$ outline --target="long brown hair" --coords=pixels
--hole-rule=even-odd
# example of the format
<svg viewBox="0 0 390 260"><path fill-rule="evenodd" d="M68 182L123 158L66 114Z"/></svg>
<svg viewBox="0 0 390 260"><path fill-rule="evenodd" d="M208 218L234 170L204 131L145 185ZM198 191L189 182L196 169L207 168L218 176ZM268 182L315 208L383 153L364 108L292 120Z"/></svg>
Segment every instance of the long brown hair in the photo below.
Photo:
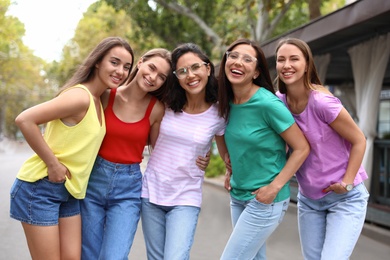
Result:
<svg viewBox="0 0 390 260"><path fill-rule="evenodd" d="M162 48L155 48L150 50L143 54L141 59L144 62L154 57L160 57L162 58L169 64L170 68L172 67L171 62L172 64L171 52L166 49ZM160 101L165 103L167 95L168 95L168 86L170 86L172 79L173 75L171 70L167 76L166 80L165 81L160 88L154 91L148 93L154 96ZM137 66L135 66L133 71L130 74L125 84L127 85L129 83L135 78L139 70Z"/></svg>
<svg viewBox="0 0 390 260"><path fill-rule="evenodd" d="M78 67L76 71L73 75L64 85L59 92L65 89L73 86L79 84L86 82L91 79L94 75L95 71L95 65L102 61L105 55L113 48L119 46L124 48L131 54L133 62L134 60L134 54L132 49L130 45L127 41L120 37L107 37L100 42L90 53L85 59ZM134 62L131 64L130 70L131 70ZM127 79L126 77L122 83Z"/></svg>
<svg viewBox="0 0 390 260"><path fill-rule="evenodd" d="M302 53L306 61L307 71L304 75L304 85L307 89L311 89L316 90L318 87L313 86L313 84L318 85L322 85L317 72L314 62L313 56L310 48L307 43L299 39L295 38L287 38L280 40L276 48L275 54L275 58L277 62L277 54L279 49L282 45L289 44L296 46ZM284 94L288 93L287 92L286 84L279 78L278 74L275 80L276 85L280 93Z"/></svg>

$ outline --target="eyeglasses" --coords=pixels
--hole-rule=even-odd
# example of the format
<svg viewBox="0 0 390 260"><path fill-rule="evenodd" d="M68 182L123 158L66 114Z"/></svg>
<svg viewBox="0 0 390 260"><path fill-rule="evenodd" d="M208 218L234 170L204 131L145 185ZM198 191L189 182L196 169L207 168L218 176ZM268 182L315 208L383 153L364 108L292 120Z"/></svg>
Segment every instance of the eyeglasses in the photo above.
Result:
<svg viewBox="0 0 390 260"><path fill-rule="evenodd" d="M185 78L188 74L189 70L191 70L191 72L195 74L199 72L199 71L202 66L202 65L206 65L209 63L204 62L200 63L195 63L187 67L181 68L178 69L173 72L179 80Z"/></svg>
<svg viewBox="0 0 390 260"><path fill-rule="evenodd" d="M226 52L227 58L228 59L236 62L237 61L241 58L241 59L244 63L249 64L257 61L257 58L250 56L252 55L245 54L241 54L238 52L234 52L228 51Z"/></svg>

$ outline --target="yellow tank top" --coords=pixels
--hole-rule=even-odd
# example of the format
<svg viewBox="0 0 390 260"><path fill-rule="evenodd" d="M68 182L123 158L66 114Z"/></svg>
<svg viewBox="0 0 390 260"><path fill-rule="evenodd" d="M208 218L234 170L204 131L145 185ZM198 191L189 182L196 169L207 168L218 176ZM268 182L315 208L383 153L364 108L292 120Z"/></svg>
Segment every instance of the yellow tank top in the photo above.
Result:
<svg viewBox="0 0 390 260"><path fill-rule="evenodd" d="M80 84L71 88L81 88L88 92L90 96L90 104L87 112L84 117L77 125L71 126L67 126L59 119L48 122L44 135L45 140L59 161L67 167L73 177L65 180L65 186L71 195L78 199L84 199L90 174L96 157L106 131L103 108L100 104L102 119L102 126L100 124L92 95L86 87ZM29 182L34 182L47 176L48 175L46 165L36 153L23 164L17 175L18 179Z"/></svg>

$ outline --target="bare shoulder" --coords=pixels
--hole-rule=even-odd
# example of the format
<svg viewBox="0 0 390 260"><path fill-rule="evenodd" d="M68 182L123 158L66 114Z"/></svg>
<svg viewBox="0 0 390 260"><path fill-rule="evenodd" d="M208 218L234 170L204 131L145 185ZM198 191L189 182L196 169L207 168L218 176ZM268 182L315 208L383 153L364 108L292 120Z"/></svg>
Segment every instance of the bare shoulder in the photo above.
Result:
<svg viewBox="0 0 390 260"><path fill-rule="evenodd" d="M159 111L165 111L165 107L164 103L160 102L162 101L157 100L155 104L153 109L157 109Z"/></svg>
<svg viewBox="0 0 390 260"><path fill-rule="evenodd" d="M150 117L156 121L161 121L163 116L164 116L165 110L165 105L161 101L157 100L152 110L151 115Z"/></svg>
<svg viewBox="0 0 390 260"><path fill-rule="evenodd" d="M82 88L76 87L75 88L71 88L64 91L56 98L61 102L65 102L69 103L69 105L75 106L88 107L90 103L90 93L86 90Z"/></svg>

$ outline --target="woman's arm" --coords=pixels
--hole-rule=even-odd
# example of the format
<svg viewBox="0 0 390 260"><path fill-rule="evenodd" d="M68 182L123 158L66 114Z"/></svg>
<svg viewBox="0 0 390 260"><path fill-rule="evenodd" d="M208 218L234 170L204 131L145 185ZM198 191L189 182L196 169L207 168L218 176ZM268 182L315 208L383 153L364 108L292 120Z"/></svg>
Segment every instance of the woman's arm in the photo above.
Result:
<svg viewBox="0 0 390 260"><path fill-rule="evenodd" d="M89 94L83 89L76 88L67 91L51 100L27 109L18 115L15 120L16 125L19 127L27 142L35 153L44 161L48 168L48 173L50 181L59 182L65 180L65 174L69 178L71 177L65 166L60 163L44 139L40 130L39 125L44 124L56 119L60 119L71 124L77 124L83 118L89 107L90 101Z"/></svg>
<svg viewBox="0 0 390 260"><path fill-rule="evenodd" d="M227 150L225 142L223 136L219 136L215 135L216 145L217 143L217 148L222 159L225 161L224 159L224 155L227 155ZM204 171L208 166L210 161L210 157L211 151L209 151L206 155L205 157L201 156L198 156L196 163L199 168Z"/></svg>
<svg viewBox="0 0 390 260"><path fill-rule="evenodd" d="M280 190L291 178L297 171L305 160L309 154L310 150L309 144L303 134L295 122L294 124L282 133L281 132L281 136L292 149L293 151L290 155L285 165L281 171L273 181L269 185L262 187L254 192L256 195L256 199L261 202L267 204L271 203L273 201Z"/></svg>
<svg viewBox="0 0 390 260"><path fill-rule="evenodd" d="M363 133L356 124L346 109L343 107L341 111L337 117L330 125L337 133L351 144L350 157L349 155L348 165L342 181L347 184L352 184L355 178L363 159L366 147L366 139ZM337 193L345 193L346 189L339 183L331 185L324 190L324 192L333 191Z"/></svg>
<svg viewBox="0 0 390 260"><path fill-rule="evenodd" d="M163 104L159 101L156 101L150 116L150 120L151 124L149 136L150 145L151 145L153 149L155 145L159 134L160 127L162 120L162 119L165 113L165 108Z"/></svg>

